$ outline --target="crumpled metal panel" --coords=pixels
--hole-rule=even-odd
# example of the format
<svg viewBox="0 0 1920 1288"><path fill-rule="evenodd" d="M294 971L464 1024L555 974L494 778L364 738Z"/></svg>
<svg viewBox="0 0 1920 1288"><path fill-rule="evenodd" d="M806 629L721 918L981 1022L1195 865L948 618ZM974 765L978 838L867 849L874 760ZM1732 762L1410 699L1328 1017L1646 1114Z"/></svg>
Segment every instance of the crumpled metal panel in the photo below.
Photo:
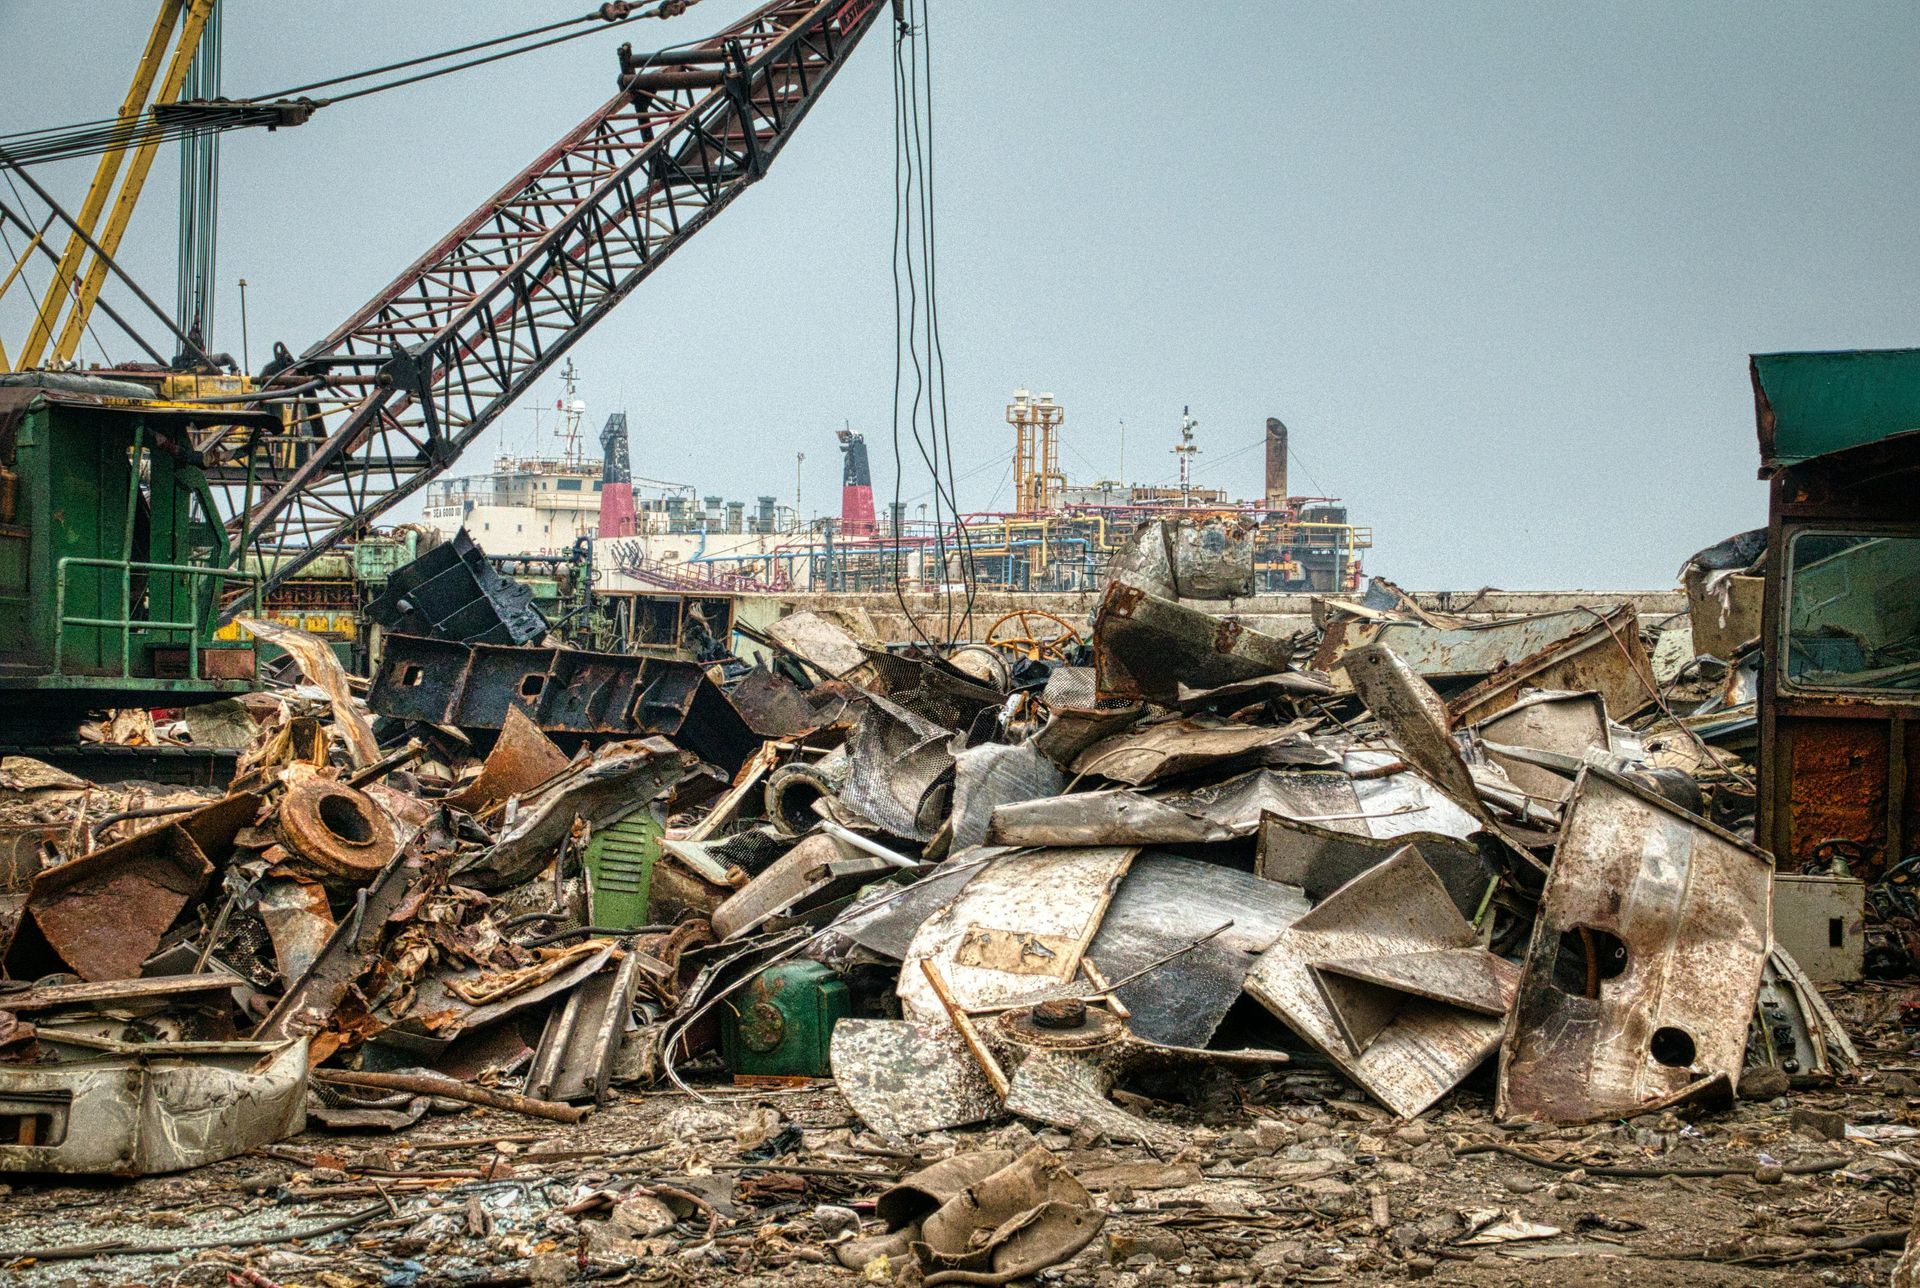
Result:
<svg viewBox="0 0 1920 1288"><path fill-rule="evenodd" d="M1582 612L1590 628L1521 658L1464 691L1449 694L1448 711L1456 727L1477 723L1513 705L1525 692L1535 689L1598 692L1610 715L1622 720L1654 701L1647 687L1652 665L1639 634L1637 614L1631 602L1607 610Z"/></svg>
<svg viewBox="0 0 1920 1288"><path fill-rule="evenodd" d="M1154 724L1102 739L1081 751L1070 766L1075 775L1088 774L1135 786L1205 770L1218 771L1250 764L1326 767L1340 764L1339 755L1309 740L1306 733L1314 721L1276 727L1179 720Z"/></svg>
<svg viewBox="0 0 1920 1288"><path fill-rule="evenodd" d="M873 1131L891 1139L985 1122L1003 1112L1001 1104L956 1031L943 1017L938 1023L846 1018L834 1026L830 1044L830 1066L837 1089L853 1110Z"/></svg>
<svg viewBox="0 0 1920 1288"><path fill-rule="evenodd" d="M1168 1046L1204 1047L1241 993L1245 977L1257 956L1312 906L1297 889L1239 871L1172 854L1148 852L1134 859L1085 954L1108 980L1122 980L1150 967L1150 973L1118 990L1118 999L1133 1013L1128 1025L1139 1038Z"/></svg>
<svg viewBox="0 0 1920 1288"><path fill-rule="evenodd" d="M1354 1054L1358 1057L1399 1012L1406 996L1422 998L1483 1015L1505 1018L1516 993L1521 968L1478 946L1446 948L1345 959L1322 959L1309 964L1312 976Z"/></svg>
<svg viewBox="0 0 1920 1288"><path fill-rule="evenodd" d="M1029 741L1014 746L990 742L963 751L956 757L952 814L952 848L962 849L985 842L993 811L1001 805L1016 801L1039 799L1059 795L1067 781L1059 768Z"/></svg>
<svg viewBox="0 0 1920 1288"><path fill-rule="evenodd" d="M572 988L563 1004L551 1010L527 1078L526 1093L536 1097L565 1102L591 1099L595 1104L604 1104L610 1091L614 1065L647 958L631 950Z"/></svg>
<svg viewBox="0 0 1920 1288"><path fill-rule="evenodd" d="M368 616L385 630L465 642L520 644L539 639L549 629L545 617L533 603L531 587L500 575L463 527L453 537L392 572L382 593L367 606Z"/></svg>
<svg viewBox="0 0 1920 1288"><path fill-rule="evenodd" d="M420 888L437 879L444 880L444 864L433 864L423 857L402 852L383 873L359 893L353 910L343 917L304 976L289 980L287 990L252 1035L255 1041L276 1042L314 1035L326 1027L355 981L369 967L385 940L388 923Z"/></svg>
<svg viewBox="0 0 1920 1288"><path fill-rule="evenodd" d="M825 717L809 702L796 684L764 666L757 666L727 692L729 700L755 734L765 738L800 739L839 718L845 704L833 703L831 714Z"/></svg>
<svg viewBox="0 0 1920 1288"><path fill-rule="evenodd" d="M1354 831L1352 823L1312 824L1269 813L1261 822L1256 870L1263 879L1298 886L1310 900L1318 903L1355 877L1389 859L1402 848L1410 845L1431 866L1464 916L1475 914L1499 870L1478 843L1458 837L1422 831L1381 838Z"/></svg>
<svg viewBox="0 0 1920 1288"><path fill-rule="evenodd" d="M1249 627L1235 617L1215 617L1115 579L1108 584L1094 623L1094 649L1098 691L1104 697L1143 698L1164 702L1176 701L1180 684L1206 689L1292 669L1290 645Z"/></svg>
<svg viewBox="0 0 1920 1288"><path fill-rule="evenodd" d="M1502 1019L1411 995L1404 998L1358 1052L1315 977L1314 964L1475 946L1474 932L1425 862L1410 847L1347 884L1288 928L1254 965L1247 978L1247 991L1384 1105L1403 1116L1417 1115L1455 1086L1499 1046Z"/></svg>
<svg viewBox="0 0 1920 1288"><path fill-rule="evenodd" d="M575 820L601 821L669 790L698 769L698 759L661 738L600 746L592 756L571 766L568 772L550 781L541 791L522 800L520 813L499 833L493 847L458 872L461 882L485 891L509 889L534 876L550 863L562 838L571 833Z"/></svg>
<svg viewBox="0 0 1920 1288"><path fill-rule="evenodd" d="M290 1137L305 1129L307 1043L160 1043L136 1045L102 1041L79 1044L42 1034L41 1043L59 1048L60 1061L33 1065L0 1065L0 1115L23 1118L29 1124L16 1142L0 1143L0 1171L135 1176L174 1172L207 1165Z"/></svg>
<svg viewBox="0 0 1920 1288"><path fill-rule="evenodd" d="M1170 599L1228 600L1253 594L1253 549L1256 525L1242 518L1158 518L1139 525L1109 562L1108 575Z"/></svg>
<svg viewBox="0 0 1920 1288"><path fill-rule="evenodd" d="M468 786L444 798L447 805L478 815L549 780L566 768L570 760L522 710L509 711L499 736L483 764L480 774Z"/></svg>
<svg viewBox="0 0 1920 1288"><path fill-rule="evenodd" d="M1465 837L1477 830L1481 823L1420 776L1407 771L1358 781L1349 774L1394 760L1389 753L1349 752L1343 758L1345 772L1257 770L1189 789L1115 790L1080 793L1002 806L995 810L988 837L994 844L1037 845L1185 844L1223 841L1254 834L1264 815L1279 815L1361 835L1390 836L1426 831Z"/></svg>
<svg viewBox="0 0 1920 1288"><path fill-rule="evenodd" d="M1575 783L1555 859L1543 891L1514 1016L1502 1050L1497 1110L1502 1115L1571 1122L1637 1114L1720 1084L1735 1090L1757 992L1770 947L1772 864L1767 854L1609 771L1589 766Z"/></svg>
<svg viewBox="0 0 1920 1288"><path fill-rule="evenodd" d="M253 823L261 798L240 792L133 837L36 874L29 885L27 909L46 941L74 971L87 980L132 979L189 900L200 894L213 870L208 852L224 858L241 828Z"/></svg>
<svg viewBox="0 0 1920 1288"><path fill-rule="evenodd" d="M1596 692L1536 691L1523 696L1505 710L1474 725L1474 733L1487 743L1552 752L1579 760L1588 750L1609 750L1610 737L1606 706ZM1511 782L1523 792L1550 799L1563 799L1571 792L1571 778L1489 748L1488 758L1503 769Z"/></svg>
<svg viewBox="0 0 1920 1288"><path fill-rule="evenodd" d="M1072 978L1116 888L1137 852L1128 847L1020 851L994 859L975 876L952 902L922 923L907 953L897 989L905 1018L944 1023L946 1012L919 963L924 959L933 961L960 1006L969 1011L1033 1002L1053 995Z"/></svg>
<svg viewBox="0 0 1920 1288"><path fill-rule="evenodd" d="M327 692L333 717L333 730L346 744L355 765L363 767L375 763L381 754L370 727L360 710L347 675L328 642L313 634L296 628L249 617L241 617L236 620L248 633L283 650L293 658L305 679Z"/></svg>
<svg viewBox="0 0 1920 1288"><path fill-rule="evenodd" d="M1595 612L1578 608L1443 629L1415 621L1351 624L1343 639L1329 639L1313 662L1317 669L1334 670L1348 651L1370 641L1389 647L1429 682L1479 680L1552 647L1592 634L1600 626ZM1603 612L1609 618L1624 610L1630 623L1634 617L1630 601Z"/></svg>

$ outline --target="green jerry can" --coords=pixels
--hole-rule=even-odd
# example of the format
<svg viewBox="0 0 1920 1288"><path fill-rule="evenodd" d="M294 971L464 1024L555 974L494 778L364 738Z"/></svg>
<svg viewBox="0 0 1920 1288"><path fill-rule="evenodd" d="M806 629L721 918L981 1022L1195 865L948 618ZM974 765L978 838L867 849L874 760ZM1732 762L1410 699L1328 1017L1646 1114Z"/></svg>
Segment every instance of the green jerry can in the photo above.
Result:
<svg viewBox="0 0 1920 1288"><path fill-rule="evenodd" d="M830 1075L829 1044L834 1024L851 1013L848 987L828 968L818 963L801 961L778 964L763 971L723 1009L722 1053L729 1070L737 1076L822 1077Z"/></svg>

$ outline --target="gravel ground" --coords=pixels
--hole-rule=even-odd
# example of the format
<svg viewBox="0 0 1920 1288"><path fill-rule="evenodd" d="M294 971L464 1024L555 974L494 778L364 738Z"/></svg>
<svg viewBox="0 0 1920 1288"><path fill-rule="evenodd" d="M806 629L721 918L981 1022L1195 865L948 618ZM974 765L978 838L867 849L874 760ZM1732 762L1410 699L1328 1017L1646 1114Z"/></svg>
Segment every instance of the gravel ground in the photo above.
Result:
<svg viewBox="0 0 1920 1288"><path fill-rule="evenodd" d="M843 1269L832 1258L829 1233L852 1206L875 1232L870 1200L901 1173L959 1150L1043 1142L1089 1185L1109 1216L1100 1238L1044 1281L1115 1288L1178 1283L1552 1285L1884 1285L1913 1210L1913 1180L1920 1167L1920 1065L1892 1018L1907 989L1866 984L1832 998L1861 1047L1866 1068L1834 1085L1726 1107L1569 1128L1503 1127L1493 1122L1487 1069L1418 1122L1397 1122L1330 1074L1302 1068L1205 1086L1199 1107L1137 1101L1136 1110L1181 1124L1188 1144L1169 1158L1012 1124L916 1139L908 1155L865 1132L830 1084L774 1093L705 1085L705 1103L682 1093L625 1094L586 1122L566 1127L487 1110L433 1115L405 1132L353 1136L312 1132L276 1148L187 1174L126 1182L18 1177L6 1193L0 1243L14 1282L29 1285L502 1285L575 1283L813 1285L906 1281L898 1265ZM48 1259L57 1246L110 1244L145 1251ZM351 1229L269 1245L244 1241L318 1230L353 1217ZM1695 1173L1610 1177L1603 1168ZM644 1209L667 1215L645 1227L629 1215Z"/></svg>

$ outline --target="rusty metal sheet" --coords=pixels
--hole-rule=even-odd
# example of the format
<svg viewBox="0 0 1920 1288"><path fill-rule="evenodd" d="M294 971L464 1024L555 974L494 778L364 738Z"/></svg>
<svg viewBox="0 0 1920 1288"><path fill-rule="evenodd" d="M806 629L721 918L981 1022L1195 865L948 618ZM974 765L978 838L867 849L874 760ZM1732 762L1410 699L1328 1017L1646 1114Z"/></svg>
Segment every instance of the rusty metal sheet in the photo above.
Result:
<svg viewBox="0 0 1920 1288"><path fill-rule="evenodd" d="M1464 1078L1499 1046L1502 1020L1410 995L1357 1055L1314 977L1313 963L1472 947L1475 935L1427 864L1410 847L1351 881L1289 927L1255 963L1247 978L1247 991L1389 1109L1408 1118L1423 1111Z"/></svg>
<svg viewBox="0 0 1920 1288"><path fill-rule="evenodd" d="M1343 772L1257 770L1188 789L1158 789L1149 793L1127 789L1087 792L1007 805L995 810L988 837L993 843L1011 845L1130 845L1207 843L1253 835L1265 815L1273 814L1365 835L1392 835L1425 830L1467 837L1482 825L1420 776L1405 772L1357 781L1349 773L1395 759L1389 753L1347 753Z"/></svg>
<svg viewBox="0 0 1920 1288"><path fill-rule="evenodd" d="M1234 616L1215 617L1117 580L1108 583L1094 622L1094 649L1098 692L1103 697L1144 698L1165 702L1176 701L1180 684L1208 688L1292 670L1290 645L1251 628Z"/></svg>
<svg viewBox="0 0 1920 1288"><path fill-rule="evenodd" d="M241 828L252 823L261 799L255 795L240 793L168 821L148 831L36 874L29 885L27 910L46 941L73 970L89 981L134 978L187 902L199 894L213 870L208 853L224 858Z"/></svg>
<svg viewBox="0 0 1920 1288"><path fill-rule="evenodd" d="M1438 949L1362 958L1317 960L1310 967L1315 983L1333 1013L1352 1053L1358 1056L1399 1011L1404 996L1417 997L1504 1019L1516 994L1521 968L1480 947Z"/></svg>
<svg viewBox="0 0 1920 1288"><path fill-rule="evenodd" d="M1476 816L1487 818L1471 773L1453 739L1446 709L1438 695L1392 648L1376 642L1348 653L1342 663L1356 693L1409 763Z"/></svg>
<svg viewBox="0 0 1920 1288"><path fill-rule="evenodd" d="M1338 755L1310 741L1305 733L1315 722L1302 721L1282 726L1253 726L1178 719L1107 737L1084 748L1069 766L1075 775L1091 774L1135 787L1204 770L1224 770L1254 764L1323 767L1339 765Z"/></svg>
<svg viewBox="0 0 1920 1288"><path fill-rule="evenodd" d="M1749 1021L1770 947L1772 863L1765 853L1615 774L1590 766L1577 780L1539 910L1511 1026L1502 1050L1497 1110L1502 1116L1573 1122L1636 1114L1720 1083L1732 1091L1743 1063Z"/></svg>
<svg viewBox="0 0 1920 1288"><path fill-rule="evenodd" d="M1244 980L1256 957L1311 906L1297 889L1229 868L1173 854L1147 852L1134 859L1085 954L1107 980L1124 980L1145 969L1150 972L1118 990L1119 1000L1131 1011L1130 1028L1141 1039L1169 1046L1204 1048L1241 993Z"/></svg>
<svg viewBox="0 0 1920 1288"><path fill-rule="evenodd" d="M725 693L753 733L763 738L800 739L838 718L845 708L845 703L833 702L831 716L823 716L792 681L762 665L756 667Z"/></svg>
<svg viewBox="0 0 1920 1288"><path fill-rule="evenodd" d="M1579 759L1589 750L1607 750L1610 746L1609 727L1605 704L1596 692L1537 691L1525 695L1504 710L1474 725L1474 734L1492 744L1535 749ZM1487 757L1502 769L1515 787L1534 796L1563 801L1571 790L1571 778L1489 748Z"/></svg>
<svg viewBox="0 0 1920 1288"><path fill-rule="evenodd" d="M444 798L447 805L480 816L514 796L535 788L566 768L570 760L525 712L516 707L507 712L499 737L488 754L478 777L463 789Z"/></svg>
<svg viewBox="0 0 1920 1288"><path fill-rule="evenodd" d="M197 974L148 976L129 979L73 984L49 984L6 993L5 1010L17 1014L95 1007L140 1008L149 1005L157 1007L177 1003L180 999L226 991L244 983L239 977L221 968Z"/></svg>
<svg viewBox="0 0 1920 1288"><path fill-rule="evenodd" d="M1037 748L1060 766L1069 765L1086 745L1133 726L1147 709L1143 703L1112 699L1101 702L1093 696L1092 668L1056 668L1041 695L1049 713L1048 723L1031 739ZM1085 677L1084 690L1079 679Z"/></svg>
<svg viewBox="0 0 1920 1288"><path fill-rule="evenodd" d="M421 855L402 853L372 882L358 894L354 908L337 925L320 954L304 976L290 981L286 992L251 1036L257 1041L284 1041L314 1035L326 1027L355 981L370 966L384 941L388 922L397 915L416 890L445 877L444 864L436 864Z"/></svg>
<svg viewBox="0 0 1920 1288"><path fill-rule="evenodd" d="M819 613L803 610L779 619L766 627L766 633L784 649L814 666L827 678L841 677L864 666L868 659L862 645L881 643L878 633L863 629L858 634L839 621Z"/></svg>
<svg viewBox="0 0 1920 1288"><path fill-rule="evenodd" d="M985 865L947 906L921 924L907 953L897 990L905 1018L943 1023L946 1012L927 980L920 961L931 960L946 980L959 1006L970 1011L1021 1004L1050 996L1075 975L1085 946L1093 937L1110 900L1137 851L1126 847L1022 851L1002 856ZM1018 950L1010 956L986 947L989 939L1011 942Z"/></svg>
<svg viewBox="0 0 1920 1288"><path fill-rule="evenodd" d="M1253 549L1257 526L1246 519L1214 517L1210 518L1157 518L1138 525L1108 562L1108 577L1122 580L1168 599L1228 600L1253 594Z"/></svg>
<svg viewBox="0 0 1920 1288"><path fill-rule="evenodd" d="M41 1045L57 1050L58 1060L34 1065L0 1065L0 1114L20 1124L0 1147L0 1172L91 1174L135 1176L174 1172L207 1165L288 1138L305 1129L307 1043L124 1043L52 1036L42 1031Z"/></svg>
<svg viewBox="0 0 1920 1288"><path fill-rule="evenodd" d="M651 958L631 950L571 989L564 1003L551 1011L527 1078L525 1093L540 1098L566 1102L589 1100L604 1105L610 1091L614 1065L645 965Z"/></svg>
<svg viewBox="0 0 1920 1288"><path fill-rule="evenodd" d="M1522 617L1475 623L1443 630L1418 622L1383 622L1367 641L1389 646L1428 681L1475 681L1519 664L1524 659L1588 635L1598 629L1595 612L1578 608ZM1634 621L1632 603L1621 603L1606 611L1609 617L1625 612L1628 623Z"/></svg>
<svg viewBox="0 0 1920 1288"><path fill-rule="evenodd" d="M335 928L325 889L316 882L269 876L260 883L257 910L272 943L276 964L283 980L295 980L304 976L321 953Z"/></svg>
<svg viewBox="0 0 1920 1288"><path fill-rule="evenodd" d="M1143 1040L1120 1018L1107 1009L1082 1005L1077 1011L1057 1012L1049 1024L1038 1023L1031 1008L1005 1012L985 1029L989 1042L1002 1051L1010 1067L1006 1107L1017 1114L1070 1131L1141 1142L1156 1150L1177 1151L1188 1142L1178 1130L1123 1110L1107 1097L1121 1079L1149 1071L1176 1073L1221 1064L1268 1065L1288 1063L1285 1053L1261 1050L1215 1051L1157 1044Z"/></svg>
<svg viewBox="0 0 1920 1288"><path fill-rule="evenodd" d="M1184 712L1212 709L1229 711L1278 697L1294 698L1328 696L1338 691L1328 678L1317 673L1293 671L1207 688L1194 688L1182 682L1177 685L1176 698L1172 705Z"/></svg>
<svg viewBox="0 0 1920 1288"><path fill-rule="evenodd" d="M1586 628L1519 658L1467 690L1449 695L1447 709L1455 727L1472 725L1513 705L1528 689L1597 692L1613 718L1624 719L1650 702L1651 663L1640 636L1636 611L1630 601L1605 610L1579 610L1573 615L1585 620Z"/></svg>

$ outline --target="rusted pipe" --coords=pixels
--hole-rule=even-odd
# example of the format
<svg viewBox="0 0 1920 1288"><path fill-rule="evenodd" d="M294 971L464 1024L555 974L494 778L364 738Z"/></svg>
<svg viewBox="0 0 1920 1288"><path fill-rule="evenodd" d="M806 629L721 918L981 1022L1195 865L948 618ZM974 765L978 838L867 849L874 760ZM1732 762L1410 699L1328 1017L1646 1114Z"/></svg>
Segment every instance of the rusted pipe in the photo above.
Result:
<svg viewBox="0 0 1920 1288"><path fill-rule="evenodd" d="M496 1091L436 1075L415 1075L388 1073L373 1073L323 1069L313 1071L310 1076L319 1080L336 1084L443 1097L486 1107L507 1110L542 1119L567 1123L579 1123L592 1112L591 1107L569 1105L510 1092Z"/></svg>

